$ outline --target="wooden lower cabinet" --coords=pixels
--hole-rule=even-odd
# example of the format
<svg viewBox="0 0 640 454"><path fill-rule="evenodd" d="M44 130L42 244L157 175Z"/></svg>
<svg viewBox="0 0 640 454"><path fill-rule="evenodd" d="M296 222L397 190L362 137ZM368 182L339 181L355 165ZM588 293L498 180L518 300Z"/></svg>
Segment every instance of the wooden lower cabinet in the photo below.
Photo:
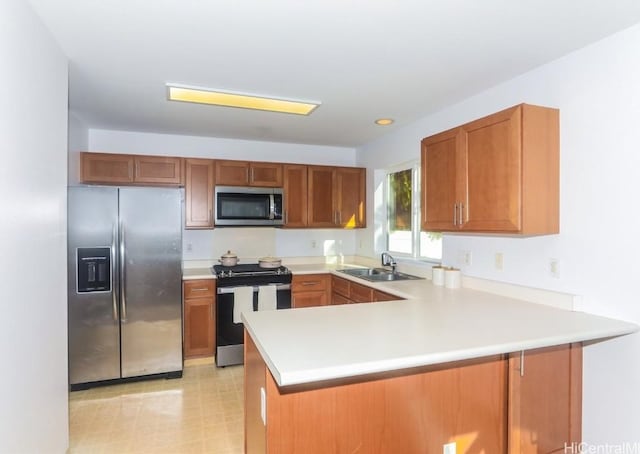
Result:
<svg viewBox="0 0 640 454"><path fill-rule="evenodd" d="M331 278L331 286L332 290L331 297L331 304L334 305L383 301L402 300L403 298L377 290L373 288L334 275Z"/></svg>
<svg viewBox="0 0 640 454"><path fill-rule="evenodd" d="M214 355L215 343L215 280L211 279L204 279L202 280L193 280L183 281L184 309L184 357L187 358L210 356Z"/></svg>
<svg viewBox="0 0 640 454"><path fill-rule="evenodd" d="M329 274L312 274L310 275L294 275L292 278L292 307L296 308L328 305L330 296L331 282Z"/></svg>
<svg viewBox="0 0 640 454"><path fill-rule="evenodd" d="M501 355L409 370L404 374L400 371L360 381L350 379L280 390L250 336L245 334L245 453L250 454L327 454L331 453L420 454L441 454L444 444L455 442L459 453L526 454L547 454L563 452L564 443L580 443L581 351L580 346L563 346L525 352L525 376L520 378L520 354L508 357ZM261 392L266 400L265 424L261 417ZM563 371L556 374L556 366Z"/></svg>

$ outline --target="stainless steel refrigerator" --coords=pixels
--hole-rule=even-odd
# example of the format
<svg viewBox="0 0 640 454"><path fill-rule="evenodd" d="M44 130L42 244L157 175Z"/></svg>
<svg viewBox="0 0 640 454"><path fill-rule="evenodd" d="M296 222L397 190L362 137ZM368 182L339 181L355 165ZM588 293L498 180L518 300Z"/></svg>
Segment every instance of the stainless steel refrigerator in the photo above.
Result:
<svg viewBox="0 0 640 454"><path fill-rule="evenodd" d="M69 377L71 389L80 389L110 380L162 374L172 377L181 377L183 368L182 341L181 256L182 252L182 190L177 188L109 187L70 187L68 191L68 305Z"/></svg>

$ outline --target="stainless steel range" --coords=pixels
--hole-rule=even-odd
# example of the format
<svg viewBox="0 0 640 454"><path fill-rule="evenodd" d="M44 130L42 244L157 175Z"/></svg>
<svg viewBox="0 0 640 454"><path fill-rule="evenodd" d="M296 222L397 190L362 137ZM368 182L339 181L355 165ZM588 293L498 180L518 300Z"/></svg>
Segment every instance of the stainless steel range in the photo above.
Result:
<svg viewBox="0 0 640 454"><path fill-rule="evenodd" d="M275 306L278 310L291 308L291 273L286 267L282 266L275 268L263 268L256 264L242 264L231 267L218 265L213 266L213 271L217 278L216 317L216 365L220 367L238 364L242 364L244 360L244 328L237 316L238 307L234 318L234 306L243 302L236 302L236 298L249 297L248 307L254 310L259 310L259 293L275 295L276 300Z"/></svg>

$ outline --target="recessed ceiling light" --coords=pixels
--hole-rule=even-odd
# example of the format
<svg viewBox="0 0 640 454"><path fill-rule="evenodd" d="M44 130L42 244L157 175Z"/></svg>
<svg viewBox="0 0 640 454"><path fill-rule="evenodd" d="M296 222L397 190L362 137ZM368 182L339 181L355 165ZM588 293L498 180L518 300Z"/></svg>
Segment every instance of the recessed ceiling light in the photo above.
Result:
<svg viewBox="0 0 640 454"><path fill-rule="evenodd" d="M382 126L385 126L390 125L395 122L394 121L394 120L390 118L382 118L375 120L375 124Z"/></svg>
<svg viewBox="0 0 640 454"><path fill-rule="evenodd" d="M271 98L262 96L229 92L218 91L201 88L184 86L172 84L167 84L169 100L232 107L294 114L301 115L308 115L321 104L319 102L301 101Z"/></svg>

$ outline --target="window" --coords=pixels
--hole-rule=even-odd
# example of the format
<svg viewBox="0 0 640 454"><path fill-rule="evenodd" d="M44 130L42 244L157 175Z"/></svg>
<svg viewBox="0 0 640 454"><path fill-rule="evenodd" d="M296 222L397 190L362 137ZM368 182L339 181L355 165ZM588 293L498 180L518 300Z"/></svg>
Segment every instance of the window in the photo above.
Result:
<svg viewBox="0 0 640 454"><path fill-rule="evenodd" d="M387 249L391 252L403 256L423 259L442 260L442 235L438 233L420 231L420 200L419 163L415 162L392 170L387 173L386 188L387 214Z"/></svg>

